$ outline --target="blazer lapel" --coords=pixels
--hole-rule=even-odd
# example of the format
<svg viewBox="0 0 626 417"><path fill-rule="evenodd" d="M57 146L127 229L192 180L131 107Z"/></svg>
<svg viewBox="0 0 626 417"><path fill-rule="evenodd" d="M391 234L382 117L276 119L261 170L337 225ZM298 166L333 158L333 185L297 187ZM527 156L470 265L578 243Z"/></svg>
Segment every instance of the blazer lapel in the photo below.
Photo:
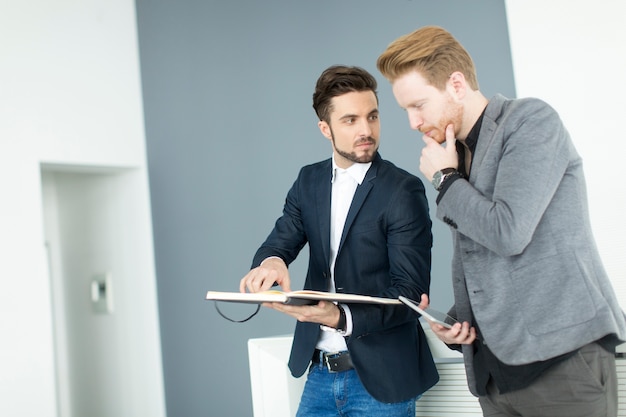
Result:
<svg viewBox="0 0 626 417"><path fill-rule="evenodd" d="M331 204L331 189L332 185L331 181L332 177L332 164L329 159L329 164L323 164L322 167L325 171L320 174L320 177L325 179L318 182L316 193L316 206L318 217L317 221L320 227L320 236L321 244L326 264L330 268L329 259L330 261L330 226L331 218L330 214Z"/></svg>
<svg viewBox="0 0 626 417"><path fill-rule="evenodd" d="M499 125L497 121L501 113L505 98L498 94L493 97L489 102L485 111L481 128L472 163L472 167L469 179L471 183L475 183L476 177L479 173L480 169L474 169L474 167L479 168L482 164L482 162L495 137L494 133Z"/></svg>

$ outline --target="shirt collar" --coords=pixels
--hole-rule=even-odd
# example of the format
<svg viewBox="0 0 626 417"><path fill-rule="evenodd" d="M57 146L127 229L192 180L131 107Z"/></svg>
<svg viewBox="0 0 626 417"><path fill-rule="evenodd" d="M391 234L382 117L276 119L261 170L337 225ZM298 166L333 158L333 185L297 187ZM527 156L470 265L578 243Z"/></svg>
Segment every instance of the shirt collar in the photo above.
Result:
<svg viewBox="0 0 626 417"><path fill-rule="evenodd" d="M344 170L360 185L363 181L372 163L373 162L363 163L356 163L352 164L349 168L345 169L338 167L333 156L332 161L332 175L331 182L334 182L337 170Z"/></svg>

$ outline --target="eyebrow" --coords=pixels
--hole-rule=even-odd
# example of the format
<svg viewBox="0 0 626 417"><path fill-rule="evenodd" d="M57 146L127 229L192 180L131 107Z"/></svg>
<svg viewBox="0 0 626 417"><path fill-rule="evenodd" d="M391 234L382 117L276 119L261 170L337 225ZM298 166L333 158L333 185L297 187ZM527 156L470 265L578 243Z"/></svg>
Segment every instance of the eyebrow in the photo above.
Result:
<svg viewBox="0 0 626 417"><path fill-rule="evenodd" d="M338 118L341 120L352 118L356 118L360 116L357 114L346 114ZM377 114L381 113L380 112L378 108L376 108L372 110L367 114L368 117Z"/></svg>

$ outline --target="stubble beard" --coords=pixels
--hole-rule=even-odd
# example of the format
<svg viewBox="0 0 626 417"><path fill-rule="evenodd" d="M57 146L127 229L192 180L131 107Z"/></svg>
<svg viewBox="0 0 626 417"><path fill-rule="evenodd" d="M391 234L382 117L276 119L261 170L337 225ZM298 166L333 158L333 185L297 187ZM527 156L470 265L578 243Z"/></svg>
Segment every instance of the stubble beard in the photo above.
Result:
<svg viewBox="0 0 626 417"><path fill-rule="evenodd" d="M348 160L355 163L367 163L372 162L377 151L378 147L377 146L371 150L371 154L369 153L359 156L355 152L351 152L343 151L337 147L334 135L331 131L333 145L336 152L343 157ZM368 137L363 139L356 143L356 145L363 143L369 143L376 144L376 140L372 137Z"/></svg>
<svg viewBox="0 0 626 417"><path fill-rule="evenodd" d="M436 124L435 123L434 130L439 134L435 137L433 137L438 143L442 144L446 142L446 128L449 124L453 124L456 133L460 130L463 118L464 110L461 104L455 103L450 97L447 103L445 112ZM424 128L423 132L433 131L433 128ZM441 137L438 137L440 133Z"/></svg>

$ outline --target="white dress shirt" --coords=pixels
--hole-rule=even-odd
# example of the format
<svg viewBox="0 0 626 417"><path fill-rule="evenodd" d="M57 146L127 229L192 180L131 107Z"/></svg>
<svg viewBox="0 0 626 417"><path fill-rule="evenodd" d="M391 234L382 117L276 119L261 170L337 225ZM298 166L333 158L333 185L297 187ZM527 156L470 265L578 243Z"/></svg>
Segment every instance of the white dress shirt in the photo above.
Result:
<svg viewBox="0 0 626 417"><path fill-rule="evenodd" d="M330 248L331 282L328 291L335 292L334 267L347 215L353 199L357 186L362 183L369 168L372 163L355 163L346 169L339 168L336 164L333 156L333 167L331 205ZM328 352L338 352L348 350L344 337L350 335L352 331L352 319L350 311L347 305L342 305L346 314L346 332L340 332L322 325L322 332L319 340L316 346L320 350Z"/></svg>

